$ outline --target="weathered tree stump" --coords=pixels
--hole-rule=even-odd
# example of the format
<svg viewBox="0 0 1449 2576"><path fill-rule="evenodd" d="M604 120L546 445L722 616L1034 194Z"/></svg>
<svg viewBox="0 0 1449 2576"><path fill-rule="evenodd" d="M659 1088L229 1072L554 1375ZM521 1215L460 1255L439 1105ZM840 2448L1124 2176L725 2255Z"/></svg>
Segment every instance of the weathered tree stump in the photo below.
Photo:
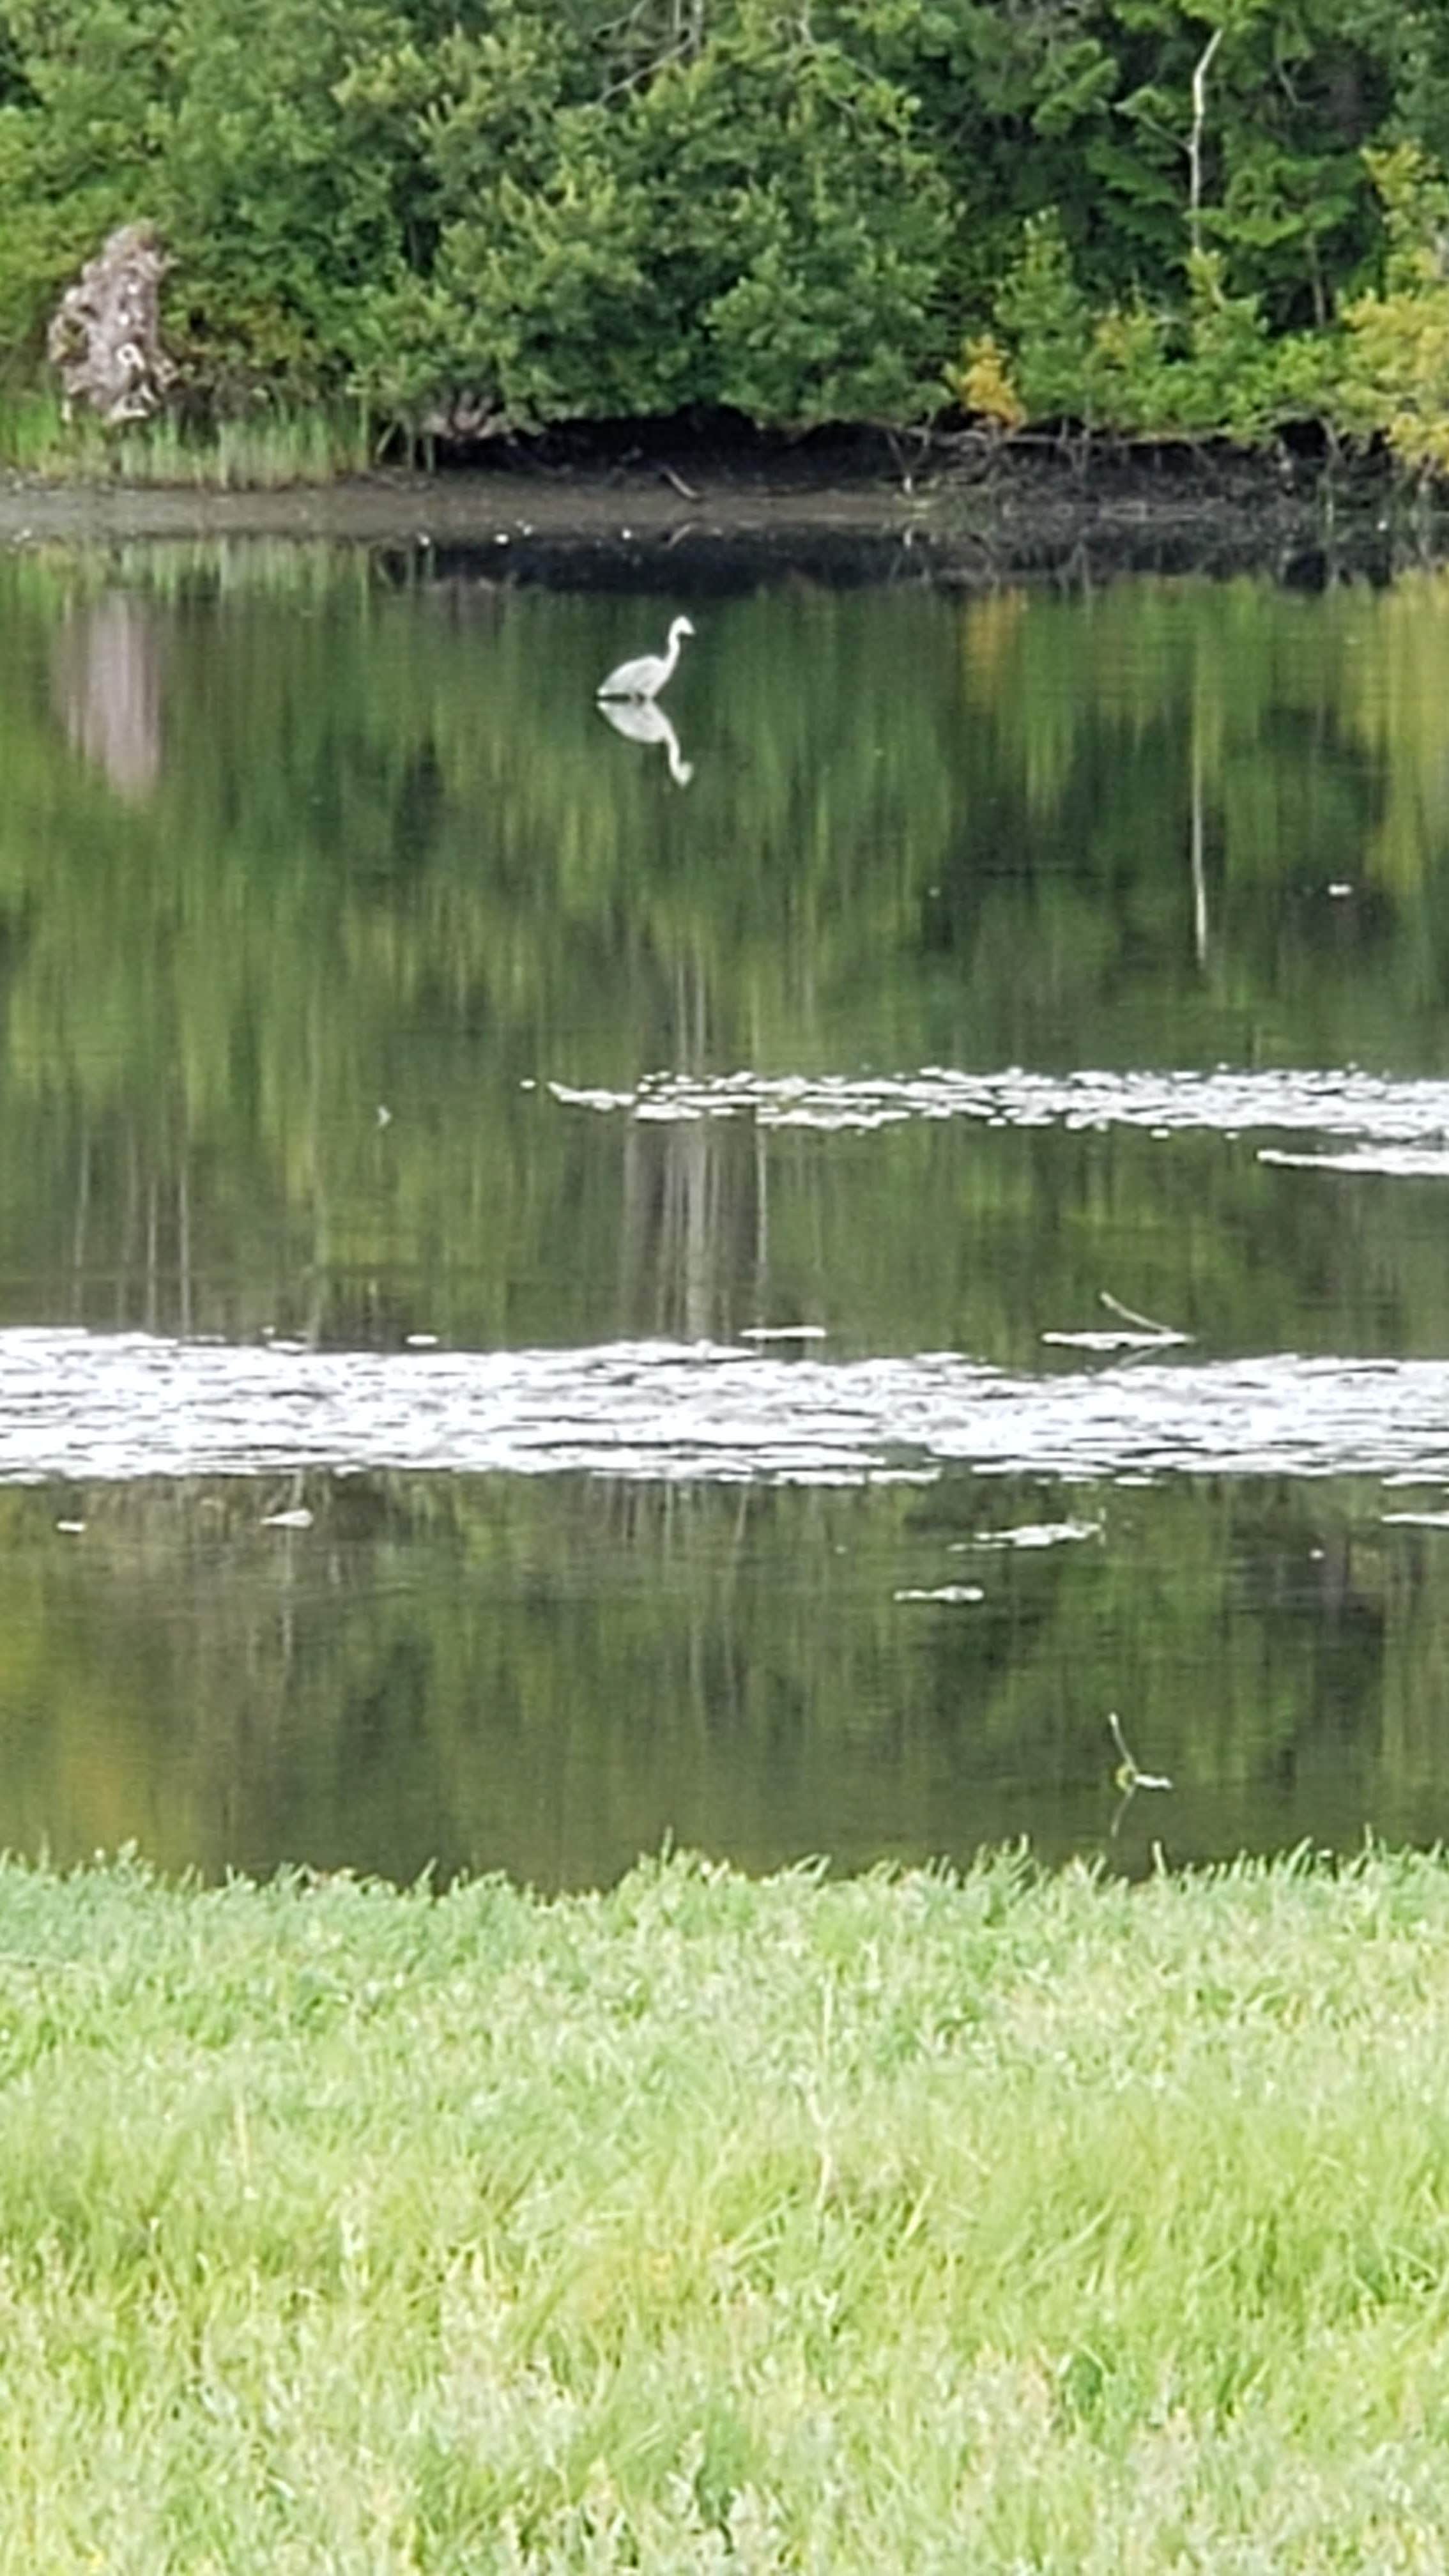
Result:
<svg viewBox="0 0 1449 2576"><path fill-rule="evenodd" d="M47 355L61 376L66 418L81 404L90 407L108 427L148 417L157 411L176 372L161 347L159 324L159 286L168 264L153 225L138 221L115 231L66 292L49 326Z"/></svg>
<svg viewBox="0 0 1449 2576"><path fill-rule="evenodd" d="M455 389L435 400L418 424L422 436L462 445L506 437L509 433L509 424L501 408L491 395L471 389Z"/></svg>

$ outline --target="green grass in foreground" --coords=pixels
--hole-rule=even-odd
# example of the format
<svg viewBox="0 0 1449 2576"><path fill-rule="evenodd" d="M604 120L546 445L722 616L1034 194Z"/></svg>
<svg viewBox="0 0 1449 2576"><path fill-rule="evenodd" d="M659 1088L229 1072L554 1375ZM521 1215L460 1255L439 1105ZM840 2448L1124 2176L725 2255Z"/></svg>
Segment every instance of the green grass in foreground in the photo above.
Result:
<svg viewBox="0 0 1449 2576"><path fill-rule="evenodd" d="M639 1869L611 1895L546 1903L489 1882L435 1900L350 1883L173 1891L125 1864L66 1879L0 1866L0 2567L7 2571L393 2570L894 2571L1437 2571L1449 2554L1449 1866L1376 1854L1345 1874L1284 1863L1131 1888L990 1862L964 1879L750 1882L682 1860Z"/></svg>
<svg viewBox="0 0 1449 2576"><path fill-rule="evenodd" d="M0 465L55 480L211 490L284 488L301 484L323 484L366 470L371 460L369 430L360 412L324 408L263 414L253 421L223 422L207 433L190 432L168 417L109 433L89 417L65 421L53 395L29 394L0 401Z"/></svg>

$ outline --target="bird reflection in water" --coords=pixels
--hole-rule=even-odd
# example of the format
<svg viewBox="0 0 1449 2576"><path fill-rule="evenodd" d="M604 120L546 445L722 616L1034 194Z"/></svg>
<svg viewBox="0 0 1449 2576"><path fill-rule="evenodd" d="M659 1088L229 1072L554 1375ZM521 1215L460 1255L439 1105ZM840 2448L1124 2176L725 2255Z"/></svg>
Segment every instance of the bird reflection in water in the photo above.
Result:
<svg viewBox="0 0 1449 2576"><path fill-rule="evenodd" d="M644 745L663 745L671 778L681 788L688 785L693 775L693 765L682 758L679 741L671 720L655 700L597 700L599 712L612 728L626 739Z"/></svg>

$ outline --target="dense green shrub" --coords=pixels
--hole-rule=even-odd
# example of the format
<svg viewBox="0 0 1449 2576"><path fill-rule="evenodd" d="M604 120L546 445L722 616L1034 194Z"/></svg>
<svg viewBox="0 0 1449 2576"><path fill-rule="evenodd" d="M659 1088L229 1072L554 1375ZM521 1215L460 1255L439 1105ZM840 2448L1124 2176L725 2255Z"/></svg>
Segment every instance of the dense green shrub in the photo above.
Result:
<svg viewBox="0 0 1449 2576"><path fill-rule="evenodd" d="M1433 168L1449 151L1449 11L1379 0L1114 0L773 0L466 0L67 0L0 0L0 374L14 389L41 373L44 324L61 287L114 223L146 215L169 244L167 327L190 409L225 418L269 404L358 396L378 426L413 428L466 393L475 417L500 427L728 404L765 423L925 417L947 386L1003 423L1058 418L1122 431L1262 438L1305 409L1354 434L1386 432L1417 465L1443 463Z"/></svg>

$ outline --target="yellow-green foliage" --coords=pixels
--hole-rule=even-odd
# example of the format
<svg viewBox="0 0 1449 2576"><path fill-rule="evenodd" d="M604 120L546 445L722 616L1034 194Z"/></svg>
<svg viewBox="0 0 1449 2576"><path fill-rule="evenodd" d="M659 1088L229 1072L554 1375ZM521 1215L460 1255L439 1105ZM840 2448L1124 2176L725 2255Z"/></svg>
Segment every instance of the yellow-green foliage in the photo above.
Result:
<svg viewBox="0 0 1449 2576"><path fill-rule="evenodd" d="M1152 305L1140 294L1094 311L1089 307L1058 217L1052 213L1029 218L1022 228L1021 248L997 300L996 315L1006 346L992 333L967 342L960 365L946 377L949 388L966 406L1015 430L1031 420L1065 417L1116 433L1146 438L1221 437L1259 444L1285 419L1333 414L1337 379L1336 343L1327 331L1270 336L1259 297L1229 292L1226 261L1218 250L1187 255L1187 311Z"/></svg>
<svg viewBox="0 0 1449 2576"><path fill-rule="evenodd" d="M1426 282L1422 289L1362 297L1347 308L1345 317L1351 336L1343 376L1343 407L1349 424L1362 432L1379 431L1406 464L1418 470L1449 471L1449 284Z"/></svg>
<svg viewBox="0 0 1449 2576"><path fill-rule="evenodd" d="M957 362L945 371L944 381L948 394L967 411L1008 432L1022 427L1029 416L1014 384L1006 356L995 336L989 332L967 339Z"/></svg>
<svg viewBox="0 0 1449 2576"><path fill-rule="evenodd" d="M1092 319L1058 213L1054 209L1029 217L1022 226L1020 247L996 298L995 317L1011 348L1012 373L1028 418L1082 413Z"/></svg>
<svg viewBox="0 0 1449 2576"><path fill-rule="evenodd" d="M1422 472L1449 471L1449 189L1440 173L1419 148L1409 144L1367 157L1384 205L1391 247L1383 290L1364 294L1345 306L1344 319L1348 336L1340 398L1346 423L1357 431L1382 434L1406 464Z"/></svg>
<svg viewBox="0 0 1449 2576"><path fill-rule="evenodd" d="M1449 2542L1444 2424L1449 2418L1449 1870L1439 1861L1374 1856L1343 1874L1293 1862L1132 1889L995 1860L968 1874L824 1885L808 1872L759 1885L683 1860L639 1869L610 1895L544 1903L491 1883L432 1899L341 1882L172 1892L125 1866L64 1881L9 1866L0 1876L0 2569L39 2576L97 2564L120 2576L215 2569L799 2572L1272 2576L1442 2568Z"/></svg>
<svg viewBox="0 0 1449 2576"><path fill-rule="evenodd" d="M1138 298L1126 307L1114 306L1092 320L1088 358L1084 364L1085 417L1110 429L1131 433L1154 434L1175 426L1168 389L1162 320Z"/></svg>

